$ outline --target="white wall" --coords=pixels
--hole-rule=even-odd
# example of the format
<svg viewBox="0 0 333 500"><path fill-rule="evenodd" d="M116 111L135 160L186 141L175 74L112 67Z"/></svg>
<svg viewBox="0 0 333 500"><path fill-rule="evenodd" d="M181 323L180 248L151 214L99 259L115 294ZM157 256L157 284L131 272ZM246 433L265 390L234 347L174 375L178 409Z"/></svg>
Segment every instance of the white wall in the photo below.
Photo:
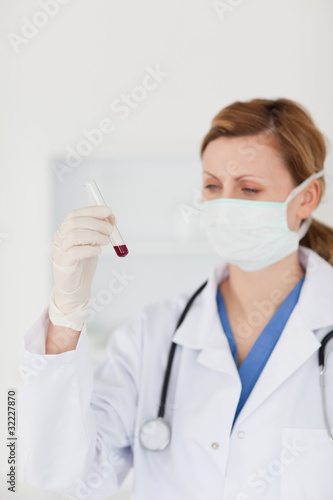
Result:
<svg viewBox="0 0 333 500"><path fill-rule="evenodd" d="M332 25L333 4L328 0L226 0L225 5L234 5L221 19L211 1L187 0L166 2L122 0L70 0L33 36L14 50L8 38L9 33L20 34L26 19L44 22L36 16L43 0L20 0L9 2L0 1L1 106L1 131L0 234L8 235L0 238L1 294L1 434L6 428L6 389L22 385L19 373L22 336L37 318L48 301L51 283L51 268L49 259L50 225L53 218L53 185L58 182L50 165L53 158L63 158L69 146L75 148L83 136L83 130L95 128L104 117L114 121L115 128L89 156L89 161L107 159L111 157L170 160L197 160L200 142L215 114L224 106L234 101L258 97L276 98L282 96L297 100L309 109L319 127L332 143L333 118ZM168 74L123 121L111 108L112 103L141 82L147 71L146 66L157 67ZM19 483L16 499L50 499L55 497ZM332 225L332 189L329 185L327 198L317 212L318 218ZM0 461L1 478L7 473L6 450L1 439ZM3 483L0 487L0 498L11 498ZM333 176L332 154L327 158L327 168ZM154 179L149 179L149 187L154 190ZM188 281L183 284L183 290L191 287ZM155 292L146 290L153 301ZM163 294L163 281L158 294Z"/></svg>

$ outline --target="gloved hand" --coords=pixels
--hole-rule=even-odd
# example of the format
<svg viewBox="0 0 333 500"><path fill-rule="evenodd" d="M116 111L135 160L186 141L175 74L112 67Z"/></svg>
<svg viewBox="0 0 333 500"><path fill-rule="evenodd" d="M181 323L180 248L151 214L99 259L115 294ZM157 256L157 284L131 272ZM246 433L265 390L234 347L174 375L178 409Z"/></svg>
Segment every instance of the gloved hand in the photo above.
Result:
<svg viewBox="0 0 333 500"><path fill-rule="evenodd" d="M54 287L52 289L50 296L49 318L53 324L71 328L81 332L86 316L87 308L90 300L91 288L93 278L97 264L98 256L101 252L101 245L106 245L110 243L110 236L117 219L108 206L87 206L70 211L54 235L51 245L51 260L53 264Z"/></svg>

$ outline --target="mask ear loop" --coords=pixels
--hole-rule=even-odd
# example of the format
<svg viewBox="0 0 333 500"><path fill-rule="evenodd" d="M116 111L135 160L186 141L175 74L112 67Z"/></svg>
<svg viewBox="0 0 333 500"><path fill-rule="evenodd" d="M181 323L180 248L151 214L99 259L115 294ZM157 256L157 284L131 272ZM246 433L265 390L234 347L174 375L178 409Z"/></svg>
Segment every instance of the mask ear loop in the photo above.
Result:
<svg viewBox="0 0 333 500"><path fill-rule="evenodd" d="M313 174L292 190L287 197L284 203L287 205L291 199L292 199L298 194L305 189L306 186L313 180L323 176L325 172L323 168L322 170L318 172ZM309 229L311 225L312 221L312 214L310 216L303 220L298 231L299 241L303 238Z"/></svg>

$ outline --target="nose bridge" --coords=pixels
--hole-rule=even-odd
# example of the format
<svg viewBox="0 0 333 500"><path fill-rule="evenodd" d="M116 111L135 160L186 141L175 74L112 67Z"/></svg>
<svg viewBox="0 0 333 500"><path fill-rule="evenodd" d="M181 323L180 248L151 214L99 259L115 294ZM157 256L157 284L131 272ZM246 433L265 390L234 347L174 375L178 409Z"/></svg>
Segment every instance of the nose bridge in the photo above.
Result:
<svg viewBox="0 0 333 500"><path fill-rule="evenodd" d="M237 198L237 182L234 178L233 175L226 170L222 169L216 173L218 177L221 184L222 188L218 195L212 196L215 198ZM204 188L202 187L201 196L203 200L205 197Z"/></svg>
<svg viewBox="0 0 333 500"><path fill-rule="evenodd" d="M223 187L221 195L222 198L235 198L237 197L236 188L236 182L232 174L227 171L224 171L221 175L221 180Z"/></svg>
<svg viewBox="0 0 333 500"><path fill-rule="evenodd" d="M231 179L229 179L225 184L222 193L222 197L225 198L235 198L237 197L236 188L236 182Z"/></svg>

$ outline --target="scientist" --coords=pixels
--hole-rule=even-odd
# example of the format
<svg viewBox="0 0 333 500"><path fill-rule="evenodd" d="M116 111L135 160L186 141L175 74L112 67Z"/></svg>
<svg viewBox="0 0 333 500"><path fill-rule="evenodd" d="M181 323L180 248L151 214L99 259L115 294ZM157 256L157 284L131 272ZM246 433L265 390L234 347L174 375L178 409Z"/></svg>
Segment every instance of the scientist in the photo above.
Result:
<svg viewBox="0 0 333 500"><path fill-rule="evenodd" d="M328 359L332 350L333 308L333 229L311 217L325 189L324 163L326 152L325 140L304 107L288 99L256 99L246 102L235 102L218 112L201 145L203 186L200 224L222 261L194 291L152 303L112 333L108 342L106 360L93 369L85 322L92 281L102 245L107 245L116 220L109 207L95 206L78 208L69 213L53 237L51 251L55 280L48 306L24 337L25 364L32 368L37 363L44 367L22 387L19 394L19 478L33 487L71 498L97 500L107 498L118 490L130 468L134 468L133 500L314 500L333 500L333 358Z"/></svg>

